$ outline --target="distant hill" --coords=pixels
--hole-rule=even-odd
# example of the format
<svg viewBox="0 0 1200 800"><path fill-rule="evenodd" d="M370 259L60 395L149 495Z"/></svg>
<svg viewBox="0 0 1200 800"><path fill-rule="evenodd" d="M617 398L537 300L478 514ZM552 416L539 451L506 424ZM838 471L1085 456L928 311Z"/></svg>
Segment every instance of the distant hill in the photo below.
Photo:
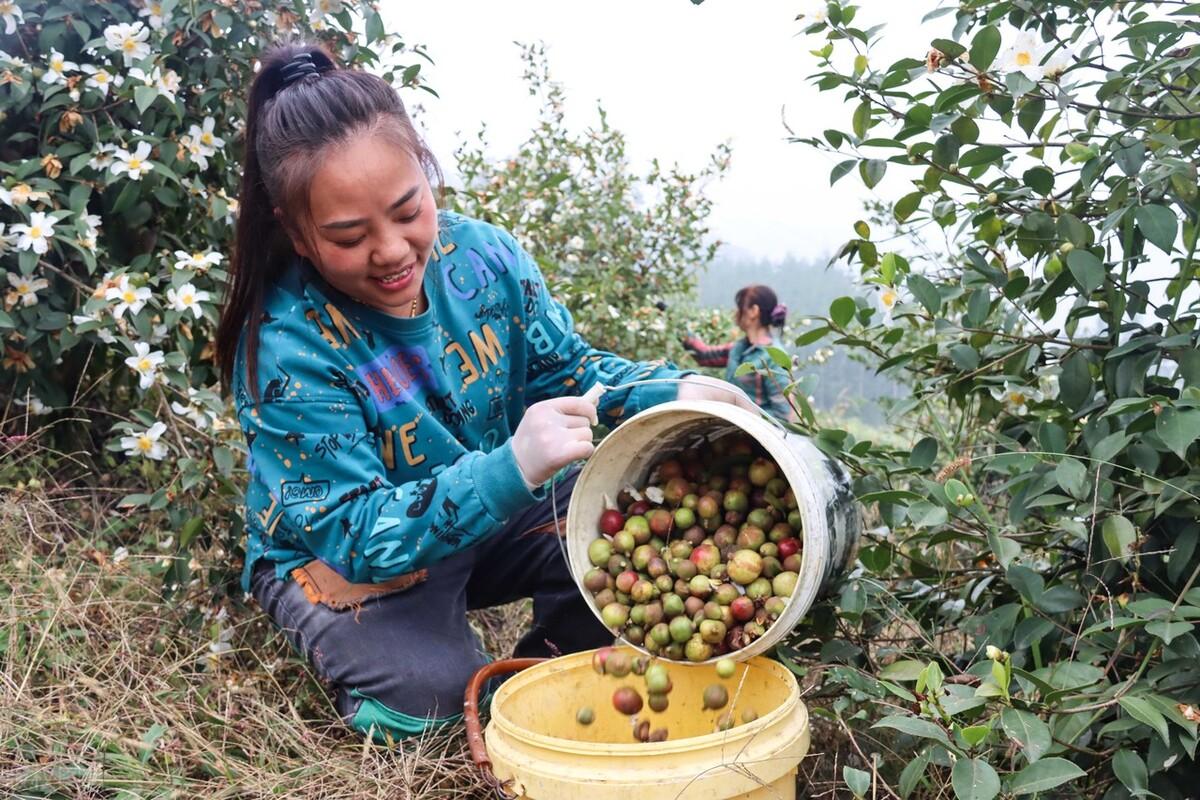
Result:
<svg viewBox="0 0 1200 800"><path fill-rule="evenodd" d="M733 246L722 247L713 263L698 276L698 304L732 311L735 291L747 284L760 283L770 286L789 308L789 321L784 340L790 350L806 356L826 344L820 343L797 350L792 344L797 336L808 329L798 323L801 318L810 315L827 315L831 302L838 297L855 293L854 277L840 265L827 266L827 255L804 257L791 255L779 261L761 259ZM848 358L839 348L828 360L813 369L808 389L820 411L840 413L874 424L881 423L883 416L876 400L882 397L901 397L907 391L888 379L875 375L874 370Z"/></svg>

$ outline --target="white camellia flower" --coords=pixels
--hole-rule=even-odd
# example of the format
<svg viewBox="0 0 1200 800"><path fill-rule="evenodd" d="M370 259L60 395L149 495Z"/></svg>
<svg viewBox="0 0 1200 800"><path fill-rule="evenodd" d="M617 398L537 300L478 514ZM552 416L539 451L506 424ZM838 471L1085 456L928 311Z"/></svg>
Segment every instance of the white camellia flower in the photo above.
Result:
<svg viewBox="0 0 1200 800"><path fill-rule="evenodd" d="M142 456L154 460L162 460L167 452L166 445L158 441L166 429L166 425L162 422L155 422L149 429L134 435L121 437L120 445L128 456Z"/></svg>
<svg viewBox="0 0 1200 800"><path fill-rule="evenodd" d="M30 217L29 224L20 223L11 225L11 231L19 236L15 245L21 250L31 250L40 255L46 253L49 247L49 239L54 235L54 221L42 212L33 212Z"/></svg>
<svg viewBox="0 0 1200 800"><path fill-rule="evenodd" d="M79 222L83 228L78 240L81 246L91 251L95 252L101 219L100 215L86 214L79 217Z"/></svg>
<svg viewBox="0 0 1200 800"><path fill-rule="evenodd" d="M1043 65L1043 77L1047 79L1054 80L1061 76L1069 66L1073 57L1072 53L1068 50L1064 48L1052 53Z"/></svg>
<svg viewBox="0 0 1200 800"><path fill-rule="evenodd" d="M1005 53L1002 60L1002 69L1008 72L1020 72L1028 79L1035 82L1044 77L1045 70L1041 63L1048 50L1048 46L1026 31L1022 31L1018 34L1016 39Z"/></svg>
<svg viewBox="0 0 1200 800"><path fill-rule="evenodd" d="M72 322L77 326L81 326L85 324L94 322L99 323L103 323L102 316L105 309L98 309L91 314L77 314L72 316ZM107 344L116 344L116 338L110 330L102 325L93 331L101 341Z"/></svg>
<svg viewBox="0 0 1200 800"><path fill-rule="evenodd" d="M213 155L217 149L223 147L225 143L224 140L214 134L215 121L213 117L209 116L203 120L203 127L194 124L190 126L189 134L194 141L198 142L200 146L206 150L206 155Z"/></svg>
<svg viewBox="0 0 1200 800"><path fill-rule="evenodd" d="M802 19L806 26L826 21L828 16L828 5L826 0L805 0L801 5L800 9L797 13L796 19Z"/></svg>
<svg viewBox="0 0 1200 800"><path fill-rule="evenodd" d="M4 31L5 35L11 35L16 32L18 24L23 24L23 13L21 9L14 0L0 0L0 18L4 23Z"/></svg>
<svg viewBox="0 0 1200 800"><path fill-rule="evenodd" d="M188 269L203 273L211 266L219 265L223 259L222 254L211 251L189 253L182 250L175 250L174 255L177 259L174 264L174 268L179 270Z"/></svg>
<svg viewBox="0 0 1200 800"><path fill-rule="evenodd" d="M883 313L883 325L890 326L894 324L893 314L896 306L906 301L899 289L891 286L879 286L876 295L876 301L880 309Z"/></svg>
<svg viewBox="0 0 1200 800"><path fill-rule="evenodd" d="M137 67L129 68L128 73L129 78L149 87L155 88L161 97L165 97L170 103L174 103L180 87L180 78L174 70L168 69L164 72L160 67L155 66L149 73Z"/></svg>
<svg viewBox="0 0 1200 800"><path fill-rule="evenodd" d="M136 62L150 54L151 49L147 42L149 31L142 22L112 24L104 29L103 33L107 47L112 51L121 53L126 67L130 67Z"/></svg>
<svg viewBox="0 0 1200 800"><path fill-rule="evenodd" d="M85 80L84 85L97 90L106 98L110 87L119 86L124 82L121 75L113 76L106 68L85 64L79 68L90 77Z"/></svg>
<svg viewBox="0 0 1200 800"><path fill-rule="evenodd" d="M48 283L45 279L23 276L13 272L8 272L7 279L13 288L13 292L17 295L23 307L32 307L38 303L37 291L48 288Z"/></svg>
<svg viewBox="0 0 1200 800"><path fill-rule="evenodd" d="M36 415L41 415L53 412L52 408L47 406L35 395L29 394L28 400L20 399L16 399L15 402L18 406L26 407L31 414Z"/></svg>
<svg viewBox="0 0 1200 800"><path fill-rule="evenodd" d="M1028 413L1028 404L1032 402L1040 402L1044 397L1040 390L1014 384L1006 381L1003 388L993 387L990 391L994 399L1003 402L1007 411L1014 416L1022 416Z"/></svg>
<svg viewBox="0 0 1200 800"><path fill-rule="evenodd" d="M43 202L49 199L48 193L40 191L34 191L28 184L18 183L10 189L0 188L0 201L12 208L33 201Z"/></svg>
<svg viewBox="0 0 1200 800"><path fill-rule="evenodd" d="M148 0L143 8L139 9L138 16L147 18L146 20L152 30L161 30L164 26L164 21L163 4L155 0Z"/></svg>
<svg viewBox="0 0 1200 800"><path fill-rule="evenodd" d="M119 279L117 286L111 287L105 292L105 299L119 301L112 311L114 317L120 320L127 309L133 315L139 313L152 296L151 290L147 287L134 288L129 282L128 276L122 275Z"/></svg>
<svg viewBox="0 0 1200 800"><path fill-rule="evenodd" d="M143 141L138 144L136 150L132 153L122 148L118 148L115 153L115 160L110 169L114 175L127 174L132 180L138 180L153 168L148 160L153 146L149 142Z"/></svg>
<svg viewBox="0 0 1200 800"><path fill-rule="evenodd" d="M144 390L150 388L157 379L159 366L164 362L164 354L160 351L151 351L149 343L138 341L135 345L135 354L125 359L125 363L140 375L139 387Z"/></svg>
<svg viewBox="0 0 1200 800"><path fill-rule="evenodd" d="M195 318L200 319L203 310L199 304L210 299L210 293L203 291L199 291L189 282L176 289L168 289L167 294L168 301L174 310L184 313L190 310Z"/></svg>
<svg viewBox="0 0 1200 800"><path fill-rule="evenodd" d="M66 61L64 55L52 47L42 79L44 83L53 85L66 82L66 77L64 73L68 70L75 71L79 70L78 66L75 62Z"/></svg>
<svg viewBox="0 0 1200 800"><path fill-rule="evenodd" d="M189 160L203 170L208 169L208 160L207 156L209 155L203 147L189 135L185 134L179 138L181 146L187 151Z"/></svg>
<svg viewBox="0 0 1200 800"><path fill-rule="evenodd" d="M189 386L187 390L189 404L183 404L177 401L171 401L170 407L176 414L187 417L199 430L205 430L213 423L213 418L201 404L198 391L194 388Z"/></svg>
<svg viewBox="0 0 1200 800"><path fill-rule="evenodd" d="M93 169L101 171L106 171L111 167L113 160L118 149L115 144L104 143L99 145L88 162L88 166Z"/></svg>

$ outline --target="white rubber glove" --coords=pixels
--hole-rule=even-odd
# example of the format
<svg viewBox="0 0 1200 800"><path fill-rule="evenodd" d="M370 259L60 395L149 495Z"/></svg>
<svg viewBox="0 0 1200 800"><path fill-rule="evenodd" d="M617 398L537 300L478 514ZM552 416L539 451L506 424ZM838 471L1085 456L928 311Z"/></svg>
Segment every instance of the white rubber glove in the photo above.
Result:
<svg viewBox="0 0 1200 800"><path fill-rule="evenodd" d="M589 458L594 449L591 426L598 424L597 403L589 398L573 396L550 399L533 404L526 411L511 440L513 453L522 476L530 490L538 488L561 468L577 460Z"/></svg>
<svg viewBox="0 0 1200 800"><path fill-rule="evenodd" d="M707 376L693 374L683 378L678 388L677 400L705 400L731 403L750 411L757 413L762 413L761 409L750 399L740 387L722 380Z"/></svg>

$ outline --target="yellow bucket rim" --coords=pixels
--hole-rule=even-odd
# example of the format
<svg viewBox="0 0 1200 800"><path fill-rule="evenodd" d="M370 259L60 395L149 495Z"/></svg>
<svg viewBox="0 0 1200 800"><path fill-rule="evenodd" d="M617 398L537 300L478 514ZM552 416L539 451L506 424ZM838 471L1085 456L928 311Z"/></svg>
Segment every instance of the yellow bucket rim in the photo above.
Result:
<svg viewBox="0 0 1200 800"><path fill-rule="evenodd" d="M585 651L552 659L518 673L503 683L491 700L491 724L505 734L526 743L554 751L585 755L636 757L656 756L666 753L688 751L698 748L751 740L759 733L792 713L807 715L807 710L800 700L799 687L792 672L782 665L764 656L756 656L743 662L749 667L759 667L772 671L789 683L789 694L775 709L751 722L736 725L728 730L680 739L649 743L585 742L540 734L517 725L503 711L503 703L525 685L547 676L536 673L540 670L562 672L575 668L580 661L590 661L592 651ZM688 668L702 668L709 665L703 663L668 662Z"/></svg>

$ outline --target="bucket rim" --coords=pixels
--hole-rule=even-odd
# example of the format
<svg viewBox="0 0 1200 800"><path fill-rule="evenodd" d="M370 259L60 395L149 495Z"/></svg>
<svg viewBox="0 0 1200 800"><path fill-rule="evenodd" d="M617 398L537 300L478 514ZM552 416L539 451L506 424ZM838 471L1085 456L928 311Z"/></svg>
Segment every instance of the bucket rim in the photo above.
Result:
<svg viewBox="0 0 1200 800"><path fill-rule="evenodd" d="M589 662L594 649L558 657L526 669L505 681L492 697L489 730L492 726L523 743L560 753L630 757L647 757L676 752L686 752L709 746L748 742L760 733L792 714L802 714L801 730L808 728L808 711L800 697L799 686L793 673L781 664L765 656L753 656L745 662L748 668L754 661L761 661L760 666L775 674L789 686L788 695L776 708L751 722L736 725L728 730L662 742L585 742L537 733L518 725L503 712L503 704L525 685L548 676L534 674L539 670L566 671L582 666L577 662ZM698 667L704 664L688 662L688 667Z"/></svg>
<svg viewBox="0 0 1200 800"><path fill-rule="evenodd" d="M572 491L572 502L568 505L566 521L567 559L575 584L595 618L603 624L603 619L583 584L583 576L592 564L577 562L570 541L577 536L593 536L596 532L575 534L586 524L574 500L575 492L586 485L603 463L603 449L626 431L634 430L656 417L680 412L711 418L739 428L770 453L780 467L797 497L803 492L808 503L797 504L805 526L802 532L803 554L797 584L783 612L763 636L740 650L713 656L701 662L687 662L664 659L667 663L710 665L724 657L741 662L769 652L787 633L770 635L791 613L788 632L801 621L815 603L829 564L831 531L827 519L805 506L817 504L813 485L814 477L806 463L781 457L788 438L793 437L825 458L807 437L789 430L777 421L729 403L707 400L685 401L674 400L658 404L639 412L619 426L600 443L581 471ZM610 629L619 642L643 654L660 657L625 638L623 634ZM803 611L793 611L801 599Z"/></svg>

